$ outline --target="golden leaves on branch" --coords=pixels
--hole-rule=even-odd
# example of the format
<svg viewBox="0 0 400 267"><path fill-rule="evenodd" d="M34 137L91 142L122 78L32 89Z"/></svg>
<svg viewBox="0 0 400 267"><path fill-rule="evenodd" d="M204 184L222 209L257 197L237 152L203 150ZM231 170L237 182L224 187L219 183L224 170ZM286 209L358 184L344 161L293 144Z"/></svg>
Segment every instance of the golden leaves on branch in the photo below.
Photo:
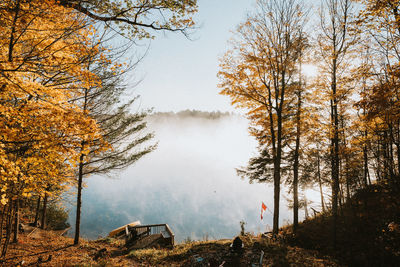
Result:
<svg viewBox="0 0 400 267"><path fill-rule="evenodd" d="M70 9L62 7L52 0L41 1L34 0L27 2L23 1L18 5L13 2L1 2L2 13L0 17L0 86L0 186L1 202L4 206L13 196L29 197L32 193L42 195L52 189L67 186L72 175L72 167L79 159L79 153L77 149L83 141L89 143L94 140L106 149L110 147L104 142L97 142L102 139L96 121L83 112L71 99L77 99L82 93L81 88L88 88L101 85L100 79L88 70L84 61L103 51L94 42L95 29L82 15ZM107 60L103 54L98 60Z"/></svg>

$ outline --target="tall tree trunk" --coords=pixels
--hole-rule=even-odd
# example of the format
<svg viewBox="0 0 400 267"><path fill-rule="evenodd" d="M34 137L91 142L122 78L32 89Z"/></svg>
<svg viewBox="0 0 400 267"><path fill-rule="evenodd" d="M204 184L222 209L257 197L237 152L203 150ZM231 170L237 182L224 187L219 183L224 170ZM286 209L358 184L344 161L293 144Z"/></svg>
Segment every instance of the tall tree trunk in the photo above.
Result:
<svg viewBox="0 0 400 267"><path fill-rule="evenodd" d="M372 184L369 171L368 171L367 175L368 173L368 180L370 186Z"/></svg>
<svg viewBox="0 0 400 267"><path fill-rule="evenodd" d="M43 200L43 204L41 220L41 227L39 228L44 229L46 228L46 217L47 209L48 195L46 192Z"/></svg>
<svg viewBox="0 0 400 267"><path fill-rule="evenodd" d="M342 208L342 204L345 202L345 196L344 192L343 185L341 182L339 185L338 202L338 213L339 215Z"/></svg>
<svg viewBox="0 0 400 267"><path fill-rule="evenodd" d="M77 190L78 190L77 198L77 202L76 219L75 228L74 245L75 245L79 244L80 230L81 209L81 205L82 205L81 201L82 191L83 171L83 162L84 156L82 153L80 156L79 166L78 179L78 186ZM83 149L84 144L82 142L82 151Z"/></svg>
<svg viewBox="0 0 400 267"><path fill-rule="evenodd" d="M377 145L376 152L376 159L377 165L376 163L376 168L375 172L376 172L377 181L381 181L382 179L382 171L381 164L382 166L381 157L382 152L381 145L381 139L379 135L379 133L377 133L378 137L376 147Z"/></svg>
<svg viewBox="0 0 400 267"><path fill-rule="evenodd" d="M332 214L333 218L332 233L333 247L336 252L337 236L339 189L340 178L339 161L340 160L339 151L340 140L339 133L339 126L338 107L341 97L340 93L338 96L338 81L337 76L339 72L339 64L343 61L347 51L352 44L347 40L348 21L351 10L351 0L332 0L327 2L327 24L325 18L322 18L321 22L323 33L321 36L326 42L323 48L327 52L323 56L329 58L328 66L330 78L330 138L331 176L332 198Z"/></svg>
<svg viewBox="0 0 400 267"><path fill-rule="evenodd" d="M5 239L3 243L2 252L1 257L5 257L7 252L9 241L10 243L10 239L13 225L14 214L13 213L14 209L13 205L13 201L10 201L8 205L8 208L6 222L6 234Z"/></svg>
<svg viewBox="0 0 400 267"><path fill-rule="evenodd" d="M362 131L362 136L364 137L363 146L363 181L364 187L367 187L368 183L369 170L368 163L368 145L367 141L366 141L368 137L368 132L366 124L364 127L365 127L364 131ZM363 120L365 120L366 116L366 104L363 104L362 108L363 112ZM366 91L366 81L364 77L363 79L363 94L364 95ZM364 97L365 96L363 96L363 100L365 100Z"/></svg>
<svg viewBox="0 0 400 267"><path fill-rule="evenodd" d="M36 227L38 226L38 222L40 210L40 206L41 198L42 197L38 196L36 208L34 223L35 228Z"/></svg>
<svg viewBox="0 0 400 267"><path fill-rule="evenodd" d="M279 213L280 193L280 164L278 160L276 159L274 163L274 205L273 224L273 234L278 234L279 230Z"/></svg>
<svg viewBox="0 0 400 267"><path fill-rule="evenodd" d="M396 144L396 149L397 165L397 177L400 177L400 158L399 160L400 156L400 143L396 143L395 146Z"/></svg>
<svg viewBox="0 0 400 267"><path fill-rule="evenodd" d="M400 178L400 120L398 120L397 123L397 128L396 126L397 133L396 138L397 136L396 140L396 144L397 158L397 165L399 180Z"/></svg>
<svg viewBox="0 0 400 267"><path fill-rule="evenodd" d="M13 19L13 23L11 28L11 32L9 44L8 51L8 60L9 62L13 62L13 56L14 44L15 46L14 40L15 36L18 17L18 14L20 10L20 0L16 0L16 5L14 9L15 11L15 15Z"/></svg>
<svg viewBox="0 0 400 267"><path fill-rule="evenodd" d="M393 131L392 123L389 123L389 127L388 131L389 137L388 135L389 151L389 160L390 176L392 180L394 180L396 175L395 176L396 172L394 164L394 160L393 145L394 144Z"/></svg>
<svg viewBox="0 0 400 267"><path fill-rule="evenodd" d="M298 99L297 107L296 122L296 141L294 157L294 162L293 169L294 167L293 188L294 203L293 210L294 211L293 218L293 226L294 232L296 232L298 225L298 211L299 207L298 192L299 160L300 139L301 137L301 119L300 121L301 113L301 106L302 102L301 93L301 89L300 87L297 93Z"/></svg>
<svg viewBox="0 0 400 267"><path fill-rule="evenodd" d="M332 185L332 203L333 225L333 243L334 249L336 249L337 239L337 232L338 210L338 197L340 188L339 187L339 128L338 107L337 90L336 77L337 67L336 52L334 52L333 64L331 90L332 88L331 113L331 121L333 125L333 137L331 141L331 151Z"/></svg>
<svg viewBox="0 0 400 267"><path fill-rule="evenodd" d="M384 130L384 135L382 143L383 157L383 162L384 168L383 179L388 179L389 177L389 172L388 155L388 149L387 134L387 130Z"/></svg>
<svg viewBox="0 0 400 267"><path fill-rule="evenodd" d="M278 103L277 112L277 136L276 155L274 158L274 206L273 227L273 234L278 234L279 230L279 220L280 198L280 194L281 172L282 146L282 126L283 122L282 113L284 101L285 91L285 73L283 72L280 74L282 75L281 80L282 78L281 85L280 96L275 96L277 105ZM280 102L277 100L280 99Z"/></svg>
<svg viewBox="0 0 400 267"><path fill-rule="evenodd" d="M273 234L278 234L279 230L279 222L280 200L280 194L281 172L281 168L282 146L282 116L280 112L278 110L277 118L278 116L277 125L278 128L277 133L277 144L276 155L274 158L274 204L273 227Z"/></svg>
<svg viewBox="0 0 400 267"><path fill-rule="evenodd" d="M15 201L15 213L13 235L13 243L17 243L18 241L19 228L20 216L20 202L18 197Z"/></svg>
<svg viewBox="0 0 400 267"><path fill-rule="evenodd" d="M294 199L293 210L293 228L294 232L296 232L298 225L298 211L299 207L298 192L298 155L299 154L295 155L294 167L293 188L293 195Z"/></svg>
<svg viewBox="0 0 400 267"><path fill-rule="evenodd" d="M369 173L368 168L368 153L367 146L368 145L364 144L363 149L363 157L364 165L363 163L364 168L363 173L363 180L364 186L365 188L368 184L368 177Z"/></svg>
<svg viewBox="0 0 400 267"><path fill-rule="evenodd" d="M4 221L6 218L5 214L6 212L7 205L4 205L2 211L1 215L0 228L0 244L2 243L3 237L3 229Z"/></svg>
<svg viewBox="0 0 400 267"><path fill-rule="evenodd" d="M81 155L80 153L78 172L78 185L77 189L78 191L77 198L77 202L76 219L75 228L74 245L79 245L80 229L81 211L82 199L81 201L82 196L82 192L83 172L84 159L85 155L84 156L83 152L85 148L85 140L82 140L80 149ZM84 95L84 99L83 110L87 112L88 96L88 90L85 90Z"/></svg>
<svg viewBox="0 0 400 267"><path fill-rule="evenodd" d="M277 143L277 139L275 135L274 121L272 112L272 108L268 110L268 117L270 121L270 126L272 149L273 158L274 172L273 176L274 184L274 203L273 226L273 233L274 235L278 234L279 224L279 208L280 186L280 163L278 162ZM269 94L269 103L270 107L272 107L271 94L270 92ZM277 123L278 123L279 126L279 120Z"/></svg>
<svg viewBox="0 0 400 267"><path fill-rule="evenodd" d="M350 173L349 166L349 156L346 150L347 150L347 146L346 137L344 129L345 129L345 125L343 116L341 116L340 119L341 123L341 127L343 130L342 138L344 153L344 171L340 171L339 172L339 173L343 173L344 172L346 185L346 202L351 204L351 191L350 186L351 188L350 180L350 176L349 178ZM340 170L343 170L342 163L340 165Z"/></svg>
<svg viewBox="0 0 400 267"><path fill-rule="evenodd" d="M322 212L325 213L325 207L323 191L322 184L321 173L320 166L320 162L319 147L317 147L317 174L319 186L321 199Z"/></svg>

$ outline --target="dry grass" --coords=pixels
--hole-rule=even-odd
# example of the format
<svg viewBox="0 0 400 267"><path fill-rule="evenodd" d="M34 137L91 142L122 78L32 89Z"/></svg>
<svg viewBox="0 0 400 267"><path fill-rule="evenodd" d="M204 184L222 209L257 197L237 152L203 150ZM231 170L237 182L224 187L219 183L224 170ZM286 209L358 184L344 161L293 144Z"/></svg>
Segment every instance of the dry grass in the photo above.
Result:
<svg viewBox="0 0 400 267"><path fill-rule="evenodd" d="M223 251L228 250L231 240L223 240L219 241L202 241L188 242L190 243L176 245L173 249L148 249L134 250L129 253L128 257L132 258L139 262L146 262L155 265L168 265L172 266L179 265L193 257L200 257L200 255L217 253Z"/></svg>
<svg viewBox="0 0 400 267"><path fill-rule="evenodd" d="M256 266L260 259L261 251L264 251L263 266L340 266L333 261L327 258L319 258L316 252L282 245L263 237L247 234L241 237L244 244L244 248L242 253L233 253L230 249L231 240L206 241L200 242L192 242L185 244L177 245L173 250L159 249L147 249L131 251L128 256L138 262L142 263L146 263L152 266L218 266L224 262L224 266Z"/></svg>
<svg viewBox="0 0 400 267"><path fill-rule="evenodd" d="M339 266L328 259L319 259L315 252L281 245L268 239L247 234L242 237L245 246L242 253L233 253L230 249L231 240L225 240L194 242L178 245L171 249L147 249L126 251L121 240L107 238L94 241L82 240L79 246L72 246L73 239L59 236L57 233L49 231L39 231L33 235L21 234L19 243L10 245L9 252L2 266L17 266L24 260L24 266L218 266L225 261L224 266L250 266L259 262L261 250L265 252L263 266ZM51 255L51 260L38 264L39 256L44 262Z"/></svg>
<svg viewBox="0 0 400 267"><path fill-rule="evenodd" d="M40 259L45 262L40 263L40 266L141 266L136 264L129 259L121 255L119 247L115 244L109 243L105 241L89 241L82 239L78 246L73 246L73 239L61 236L51 231L44 231L38 230L33 234L27 237L27 234L21 234L17 244L10 244L7 256L1 266L16 266L23 262L24 266L36 266ZM106 252L100 257L96 258L96 256L101 249L106 249ZM52 260L47 261L50 255Z"/></svg>

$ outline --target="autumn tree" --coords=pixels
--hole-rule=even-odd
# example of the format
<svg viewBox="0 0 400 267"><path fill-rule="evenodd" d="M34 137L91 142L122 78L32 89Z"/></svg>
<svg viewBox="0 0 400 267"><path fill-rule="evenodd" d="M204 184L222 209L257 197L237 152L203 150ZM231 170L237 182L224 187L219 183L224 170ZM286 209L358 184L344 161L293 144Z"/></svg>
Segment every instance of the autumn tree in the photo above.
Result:
<svg viewBox="0 0 400 267"><path fill-rule="evenodd" d="M127 99L128 94L125 79L128 74L132 73L137 62L130 66L126 66L119 63L120 55L124 53L124 48L120 51L114 48L114 55L108 55L108 60L97 63L96 57L101 55L96 55L88 61L88 68L101 79L101 84L82 88L82 96L72 101L97 122L101 131L101 139L93 140L89 144L83 137L79 149L81 154L77 168L77 205L74 244L78 244L80 232L81 201L83 185L83 178L87 177L94 174L108 174L126 168L148 153L155 149L155 145L147 145L148 141L153 137L152 133L146 132L146 123L144 120L149 111L140 111L133 113L133 109L138 97L134 97ZM110 145L110 149L102 149L104 140Z"/></svg>
<svg viewBox="0 0 400 267"><path fill-rule="evenodd" d="M79 166L78 184L81 189L83 174L105 172L125 167L150 151L153 147L136 148L151 137L150 133L133 139L129 137L143 129L145 125L142 121L147 112L130 114L129 110L135 99L115 106L118 101L116 80L104 77L115 73L115 69L107 67L108 73L96 71L89 66L103 67L110 59L105 55L107 51L96 43L94 25L99 22L102 29L112 28L122 35L126 35L133 41L144 38L153 38L156 31L178 31L188 36L188 30L193 27L194 23L191 17L197 10L196 0L174 1L35 1L18 0L10 2L1 2L0 7L1 11L0 24L2 28L0 46L2 51L0 61L0 121L2 132L0 143L1 200L3 211L1 216L0 239L2 243L2 256L5 256L12 231L16 242L18 233L20 200L36 195L40 205L40 198L44 198L44 202L53 194L65 190L70 181L74 164ZM4 223L6 228L5 241L2 233ZM44 222L46 208L44 203L42 219ZM92 103L95 101L106 101L99 103Z"/></svg>
<svg viewBox="0 0 400 267"><path fill-rule="evenodd" d="M147 153L154 149L154 145L137 149L143 143L151 138L150 134L145 135L132 139L132 137L145 128L145 123L142 122L147 112L129 114L129 109L133 103L134 99L118 107L113 106L119 101L115 94L120 91L120 85L116 84L116 79L112 80L110 74L115 72L108 71L108 73L104 72L100 76L103 83L98 89L86 87L80 102L82 109L98 121L103 132L101 136L113 146L113 151L109 150L99 153L100 146L94 143L90 146L83 138L81 141L79 163L77 175L77 189L78 187L76 226L74 243L78 245L79 237L82 182L84 176L93 173L106 173L113 170L125 168ZM187 36L194 23L191 16L197 11L197 0L167 1L75 1L59 1L60 5L73 9L94 22L103 23L105 28L110 27L133 41L145 38L153 38L156 31L163 31L180 32ZM95 65L94 68L104 67L104 65ZM104 105L100 105L97 101L101 101Z"/></svg>
<svg viewBox="0 0 400 267"><path fill-rule="evenodd" d="M360 100L353 104L357 112L357 120L354 124L357 133L352 141L354 145L362 149L363 165L362 187L366 187L371 184L370 164L370 158L373 152L372 148L373 140L373 130L367 116L367 101L369 88L373 83L373 62L372 58L373 56L371 42L366 40L368 35L365 35L365 39L361 43L363 44L358 46L360 51L359 58L361 63L354 71L357 77L356 88ZM360 27L362 32L362 28Z"/></svg>
<svg viewBox="0 0 400 267"><path fill-rule="evenodd" d="M296 79L297 68L296 64L300 56L301 38L301 34L304 23L304 15L303 8L296 0L274 1L259 0L257 4L257 10L255 14L249 15L246 21L237 27L235 38L232 42L232 47L221 60L219 76L220 82L221 94L229 96L236 107L246 109L248 117L251 121L252 127L250 131L257 139L263 152L272 159L272 165L274 188L274 207L273 230L274 234L278 234L279 222L279 209L283 151L286 128L284 126L287 122L286 118L288 106L286 100Z"/></svg>
<svg viewBox="0 0 400 267"><path fill-rule="evenodd" d="M195 26L192 17L198 10L197 4L197 0L119 0L115 1L111 0L103 0L105 1L93 0L84 1L78 0L60 0L59 4L68 8L72 8L93 20L103 23L107 26L112 27L122 34L134 39L153 38L156 31L167 31L180 32L189 37L189 31Z"/></svg>
<svg viewBox="0 0 400 267"><path fill-rule="evenodd" d="M331 170L332 188L332 212L334 220L333 227L334 244L336 245L336 234L338 211L339 182L340 146L339 104L346 91L345 84L340 83L342 77L340 76L346 66L346 58L354 40L350 38L349 31L349 25L351 22L351 4L350 0L326 0L320 15L321 19L321 33L318 37L318 50L320 55L322 71L326 76L323 78L328 82L329 90L327 87L328 99L330 106L330 126L329 130L330 140Z"/></svg>
<svg viewBox="0 0 400 267"><path fill-rule="evenodd" d="M70 166L78 160L75 148L80 142L76 137L84 134L89 142L101 138L96 122L85 114L79 107L69 102L70 98L79 94L78 88L95 85L100 81L81 64L86 55L98 52L96 47L87 46L92 30L88 28L85 20L70 9L59 6L55 1L30 1L18 0L11 2L1 2L0 7L2 11L0 19L2 27L0 48L2 51L0 61L0 100L0 121L2 132L0 139L0 164L3 212L1 221L5 223L6 234L2 244L2 256L5 256L12 229L17 232L18 221L13 219L19 217L19 206L21 199L29 197L33 194L44 196L52 193L48 190L54 185L67 185L72 170Z"/></svg>
<svg viewBox="0 0 400 267"><path fill-rule="evenodd" d="M394 186L399 183L400 163L400 128L399 108L398 101L400 96L399 91L399 68L400 56L399 52L400 32L399 15L398 10L400 2L392 0L378 1L364 0L366 1L357 1L362 3L364 8L359 17L363 32L370 39L369 46L368 67L360 68L364 82L360 100L356 106L363 110L363 124L365 139L373 149L375 175L378 180L386 179Z"/></svg>
<svg viewBox="0 0 400 267"><path fill-rule="evenodd" d="M300 163L300 158L302 153L301 140L303 134L303 129L307 127L306 118L308 112L305 103L309 96L305 79L303 75L302 65L304 58L310 47L305 33L301 31L299 34L299 43L298 50L299 54L298 61L298 82L293 87L293 92L290 94L292 98L291 100L292 104L291 104L293 112L292 118L293 124L294 149L292 149L293 155L292 157L293 161L293 180L292 184L293 194L293 227L294 233L297 229L298 225L299 196L298 198Z"/></svg>

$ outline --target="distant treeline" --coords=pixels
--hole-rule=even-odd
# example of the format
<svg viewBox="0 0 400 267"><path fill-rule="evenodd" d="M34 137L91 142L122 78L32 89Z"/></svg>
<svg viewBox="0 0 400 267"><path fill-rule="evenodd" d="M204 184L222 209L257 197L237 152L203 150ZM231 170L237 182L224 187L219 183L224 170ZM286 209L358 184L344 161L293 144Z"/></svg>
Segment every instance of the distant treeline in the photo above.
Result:
<svg viewBox="0 0 400 267"><path fill-rule="evenodd" d="M165 117L171 117L186 118L190 117L215 120L228 117L238 115L235 113L228 112L214 111L210 111L212 112L207 111L191 110L187 109L182 111L176 112L171 111L169 112L156 112L151 115L151 117L156 117L160 118Z"/></svg>

